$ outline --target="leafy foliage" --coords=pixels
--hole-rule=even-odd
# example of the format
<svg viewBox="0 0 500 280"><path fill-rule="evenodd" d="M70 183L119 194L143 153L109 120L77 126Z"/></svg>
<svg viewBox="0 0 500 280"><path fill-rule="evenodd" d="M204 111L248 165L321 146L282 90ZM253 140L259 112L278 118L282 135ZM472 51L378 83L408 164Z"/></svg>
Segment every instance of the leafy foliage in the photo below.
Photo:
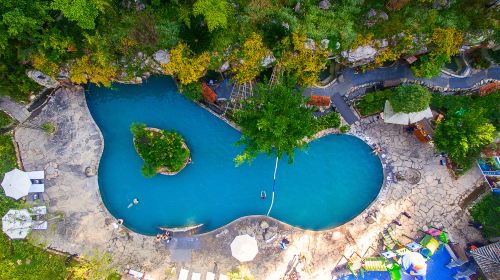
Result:
<svg viewBox="0 0 500 280"><path fill-rule="evenodd" d="M77 23L81 28L86 29L95 29L95 20L99 14L105 11L106 6L108 6L107 0L54 0L51 5L51 8L59 10L63 12L66 18Z"/></svg>
<svg viewBox="0 0 500 280"><path fill-rule="evenodd" d="M287 71L296 75L299 84L303 86L310 86L315 84L321 71L326 67L328 52L326 48L315 42L308 42L306 36L293 33L292 36L293 51L285 53L282 59L283 65Z"/></svg>
<svg viewBox="0 0 500 280"><path fill-rule="evenodd" d="M209 31L213 31L218 28L226 28L228 21L228 17L230 14L230 7L229 3L225 0L197 0L193 6L193 15L203 15L207 24Z"/></svg>
<svg viewBox="0 0 500 280"><path fill-rule="evenodd" d="M334 112L330 112L330 113L316 119L315 122L315 129L314 127L315 132L318 132L326 129L333 128L339 128L340 126L340 116L338 113Z"/></svg>
<svg viewBox="0 0 500 280"><path fill-rule="evenodd" d="M12 139L12 135L8 134L0 134L0 177L3 178L3 175L14 168L17 167L17 161L15 149L13 145Z"/></svg>
<svg viewBox="0 0 500 280"><path fill-rule="evenodd" d="M84 56L78 59L77 59L71 70L70 75L71 81L77 84L85 84L89 81L97 85L103 85L109 87L113 79L117 74L117 68L114 66L105 62L104 63L97 60L93 60L88 56Z"/></svg>
<svg viewBox="0 0 500 280"><path fill-rule="evenodd" d="M166 168L168 171L173 172L179 171L184 165L190 154L189 150L183 146L184 140L179 134L174 131L167 132L166 130L156 131L147 128L145 124L135 123L131 125L131 131L134 137L134 145L138 153L144 161L143 174L148 177L154 176L161 168Z"/></svg>
<svg viewBox="0 0 500 280"><path fill-rule="evenodd" d="M233 60L235 65L232 69L234 74L233 78L236 82L241 84L252 81L260 72L262 69L262 62L265 57L271 53L265 47L261 36L255 33L253 33L250 37L245 40L241 49L236 52L233 56Z"/></svg>
<svg viewBox="0 0 500 280"><path fill-rule="evenodd" d="M0 128L3 128L9 126L13 121L11 117L6 113L0 110Z"/></svg>
<svg viewBox="0 0 500 280"><path fill-rule="evenodd" d="M199 82L193 82L186 85L183 85L179 87L180 92L190 99L195 101L199 101L203 100L202 90L201 85Z"/></svg>
<svg viewBox="0 0 500 280"><path fill-rule="evenodd" d="M500 215L500 196L490 193L482 199L469 210L472 216L474 221L479 223L483 225L483 230L485 237L490 238L500 236L500 221L498 218Z"/></svg>
<svg viewBox="0 0 500 280"><path fill-rule="evenodd" d="M478 157L480 153L481 148L493 142L495 130L495 128L483 115L482 110L475 109L471 109L464 112L459 111L454 113L448 114L445 120L439 123L434 133L434 141L438 150L446 152L453 162L457 164L461 169L467 170Z"/></svg>
<svg viewBox="0 0 500 280"><path fill-rule="evenodd" d="M408 113L421 111L425 109L429 106L431 99L432 95L425 87L418 85L402 85L393 89L391 94L389 96L389 101L391 105L395 112L403 112Z"/></svg>
<svg viewBox="0 0 500 280"><path fill-rule="evenodd" d="M285 154L288 156L290 162L293 161L294 152L295 148L299 148L304 146L304 137L311 136L314 132L314 120L311 109L305 106L306 100L302 95L302 93L295 88L295 80L288 78L274 86L259 84L256 89L254 96L244 101L243 108L235 112L236 118L236 123L241 127L242 135L241 139L236 143L239 145L244 145L245 149L243 153L237 156L235 160L237 164L241 164L246 161L250 161L260 153L265 153L269 155L274 152L279 159Z"/></svg>
<svg viewBox="0 0 500 280"><path fill-rule="evenodd" d="M112 259L110 253L101 253L95 250L90 257L84 257L84 261L75 266L70 269L71 273L71 279L78 280L94 280L109 279L117 274L117 270L112 264Z"/></svg>
<svg viewBox="0 0 500 280"><path fill-rule="evenodd" d="M356 102L355 106L360 114L364 116L369 116L383 111L386 100L388 99L392 91L390 90L383 90L381 91L377 91L369 93L363 96L360 100Z"/></svg>
<svg viewBox="0 0 500 280"><path fill-rule="evenodd" d="M187 45L183 43L179 43L175 48L170 51L170 62L167 64L161 65L167 73L171 75L176 75L182 85L190 84L196 81L205 73L207 65L210 61L210 57L208 53L203 53L197 56L192 53L189 49Z"/></svg>
<svg viewBox="0 0 500 280"><path fill-rule="evenodd" d="M441 70L446 63L450 61L450 57L444 54L434 55L428 54L421 57L411 68L412 71L416 77L423 78L431 78L435 76L438 76Z"/></svg>
<svg viewBox="0 0 500 280"><path fill-rule="evenodd" d="M432 34L432 43L436 46L432 53L439 54L443 54L450 57L458 53L462 44L463 40L463 34L458 30L454 28L435 28Z"/></svg>

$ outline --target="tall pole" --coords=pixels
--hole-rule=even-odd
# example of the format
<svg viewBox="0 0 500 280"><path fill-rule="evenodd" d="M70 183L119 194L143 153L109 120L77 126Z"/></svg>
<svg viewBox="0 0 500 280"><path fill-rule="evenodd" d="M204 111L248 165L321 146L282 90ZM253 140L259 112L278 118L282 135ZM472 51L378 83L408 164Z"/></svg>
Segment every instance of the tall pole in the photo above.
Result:
<svg viewBox="0 0 500 280"><path fill-rule="evenodd" d="M278 167L278 163L279 159L277 155L276 159L274 172L273 181L272 195L272 199L270 207L266 215L266 216L270 216L269 215L271 211L274 203L275 192L276 178L277 169Z"/></svg>

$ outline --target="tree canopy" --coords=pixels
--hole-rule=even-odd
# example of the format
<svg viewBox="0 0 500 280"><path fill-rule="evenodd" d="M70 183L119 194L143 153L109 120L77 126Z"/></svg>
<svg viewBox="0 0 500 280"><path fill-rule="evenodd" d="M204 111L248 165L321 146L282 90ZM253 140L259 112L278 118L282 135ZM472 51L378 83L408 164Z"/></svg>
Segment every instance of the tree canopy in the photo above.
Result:
<svg viewBox="0 0 500 280"><path fill-rule="evenodd" d="M240 164L246 161L250 161L260 153L265 153L269 155L273 153L279 158L286 154L290 162L293 161L295 148L303 147L306 143L303 138L311 136L314 132L314 118L312 114L312 110L306 107L306 99L302 96L302 92L295 87L295 80L291 78L285 78L283 81L274 86L259 84L256 89L254 96L244 101L242 110L236 111L236 122L241 128L242 136L237 144L246 146L244 152L236 157L236 163Z"/></svg>
<svg viewBox="0 0 500 280"><path fill-rule="evenodd" d="M401 112L408 113L417 112L421 111L425 109L429 106L432 96L430 92L424 87L419 85L402 85L397 87L393 90L389 96L389 101L391 105L395 112Z"/></svg>
<svg viewBox="0 0 500 280"><path fill-rule="evenodd" d="M483 115L482 109L471 109L469 110L461 110L453 113L449 113L445 120L439 123L434 133L434 139L437 149L446 152L453 162L457 164L464 169L468 169L475 159L479 156L481 148L493 142L495 132L495 128Z"/></svg>

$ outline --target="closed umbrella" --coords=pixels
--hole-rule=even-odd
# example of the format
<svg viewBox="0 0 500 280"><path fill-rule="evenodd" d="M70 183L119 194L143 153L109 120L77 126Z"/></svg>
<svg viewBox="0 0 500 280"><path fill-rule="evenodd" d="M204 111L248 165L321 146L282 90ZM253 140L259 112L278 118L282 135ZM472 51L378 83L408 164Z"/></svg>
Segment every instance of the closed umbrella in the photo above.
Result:
<svg viewBox="0 0 500 280"><path fill-rule="evenodd" d="M18 199L27 195L31 186L31 182L30 179L26 173L18 169L14 169L6 173L2 182L1 185L4 189L5 195L13 198L17 200Z"/></svg>
<svg viewBox="0 0 500 280"><path fill-rule="evenodd" d="M415 123L425 118L433 118L432 112L429 107L421 111L417 112L408 113L400 112L394 112L394 111L389 101L386 101L384 109L384 122L389 123L405 125Z"/></svg>
<svg viewBox="0 0 500 280"><path fill-rule="evenodd" d="M4 233L8 235L12 239L24 239L28 234L31 228L32 224L32 219L29 212L25 209L19 210L14 210L10 209L7 213L2 219L2 229Z"/></svg>
<svg viewBox="0 0 500 280"><path fill-rule="evenodd" d="M252 237L247 234L243 235L238 235L233 241L230 246L231 248L232 256L239 260L241 262L245 262L250 261L254 259L258 252L258 248L256 238Z"/></svg>

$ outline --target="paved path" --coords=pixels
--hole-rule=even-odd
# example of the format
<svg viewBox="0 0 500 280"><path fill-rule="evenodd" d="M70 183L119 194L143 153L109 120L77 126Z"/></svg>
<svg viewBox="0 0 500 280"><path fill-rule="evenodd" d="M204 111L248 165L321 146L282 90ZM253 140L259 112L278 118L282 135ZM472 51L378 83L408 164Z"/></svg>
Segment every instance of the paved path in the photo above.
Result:
<svg viewBox="0 0 500 280"><path fill-rule="evenodd" d="M28 118L30 114L26 108L22 105L13 101L9 97L5 96L0 96L0 110L2 110L6 112L20 123L22 123Z"/></svg>
<svg viewBox="0 0 500 280"><path fill-rule="evenodd" d="M338 93L334 93L331 98L333 103L337 110L348 124L351 125L357 121L359 120L359 119L355 113L353 112L349 106L342 97Z"/></svg>
<svg viewBox="0 0 500 280"><path fill-rule="evenodd" d="M428 87L433 88L437 87L447 90L458 90L471 89L477 87L479 83L485 80L500 80L500 67L498 66L483 70L477 71L467 77L461 78L453 77L443 74L437 77L429 79L416 78L411 71L409 65L405 64L397 64L393 66L383 68L379 68L363 73L358 73L353 69L350 68L343 71L342 74L335 82L324 88L308 88L306 92L326 96L331 96L333 100L350 92L353 88L376 83L380 83L384 81L400 79L420 83ZM348 124L354 114L348 107L348 110L342 106L337 108ZM341 102L337 100L336 104Z"/></svg>

